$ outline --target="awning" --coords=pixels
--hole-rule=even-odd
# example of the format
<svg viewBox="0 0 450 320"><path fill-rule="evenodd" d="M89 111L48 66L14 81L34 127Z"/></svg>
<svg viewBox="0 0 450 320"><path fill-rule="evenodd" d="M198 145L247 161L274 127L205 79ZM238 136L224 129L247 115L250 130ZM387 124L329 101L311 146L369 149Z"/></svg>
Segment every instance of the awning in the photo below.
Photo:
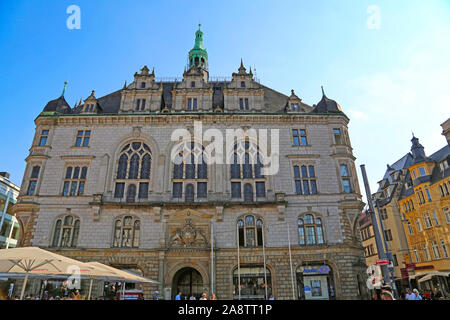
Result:
<svg viewBox="0 0 450 320"><path fill-rule="evenodd" d="M437 276L448 277L450 274L450 272L446 271L429 271L431 272L426 272L414 275L416 276L414 277L421 277L418 281L418 282L422 282L427 281L432 279L432 277Z"/></svg>

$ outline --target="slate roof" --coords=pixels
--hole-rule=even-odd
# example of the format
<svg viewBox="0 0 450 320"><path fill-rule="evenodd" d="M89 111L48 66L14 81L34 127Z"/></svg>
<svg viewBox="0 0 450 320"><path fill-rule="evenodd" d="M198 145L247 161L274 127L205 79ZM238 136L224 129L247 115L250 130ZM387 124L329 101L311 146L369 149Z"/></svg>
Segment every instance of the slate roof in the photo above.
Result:
<svg viewBox="0 0 450 320"><path fill-rule="evenodd" d="M72 109L71 108L65 99L64 96L60 96L59 98L49 101L46 105L43 110L45 112L57 112L65 114L67 113L68 114L72 113Z"/></svg>
<svg viewBox="0 0 450 320"><path fill-rule="evenodd" d="M264 91L264 104L262 113L285 114L287 105L289 98L288 96L261 84L260 86ZM98 99L98 113L105 114L116 114L120 111L121 93L124 89L120 89ZM312 107L302 102L300 104L300 109L307 113L342 113L339 106L335 101L323 96L320 102ZM64 114L80 114L84 104L79 105L72 109L63 97L50 101L46 106L43 111L55 111ZM212 108L218 107L224 108L224 99L223 92L229 82L224 81L220 82L210 82L213 88L220 88L220 90L214 90ZM163 89L161 110L165 108L172 109L172 91L176 82L162 82Z"/></svg>

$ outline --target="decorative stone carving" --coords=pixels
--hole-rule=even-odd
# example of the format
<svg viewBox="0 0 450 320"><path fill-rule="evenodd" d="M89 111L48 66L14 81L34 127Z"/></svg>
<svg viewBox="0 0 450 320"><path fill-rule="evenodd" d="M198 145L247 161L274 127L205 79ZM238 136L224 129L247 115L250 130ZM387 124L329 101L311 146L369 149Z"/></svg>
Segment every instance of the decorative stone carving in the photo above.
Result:
<svg viewBox="0 0 450 320"><path fill-rule="evenodd" d="M185 225L181 228L176 228L174 232L170 235L169 246L171 248L200 248L205 247L209 244L203 230L199 228L192 225L192 219L186 219Z"/></svg>

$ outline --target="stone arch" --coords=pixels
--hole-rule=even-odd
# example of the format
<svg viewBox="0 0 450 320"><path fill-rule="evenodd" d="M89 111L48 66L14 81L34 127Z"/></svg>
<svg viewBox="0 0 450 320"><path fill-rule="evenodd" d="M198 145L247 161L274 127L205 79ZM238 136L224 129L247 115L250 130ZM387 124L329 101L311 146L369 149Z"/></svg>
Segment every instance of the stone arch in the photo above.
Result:
<svg viewBox="0 0 450 320"><path fill-rule="evenodd" d="M205 288L209 288L210 286L210 276L207 269L201 264L194 261L188 260L190 261L185 261L179 262L172 266L167 272L164 278L164 283L165 283L171 287L172 287L173 283L172 283L175 275L179 271L184 268L191 268L197 270L200 274L202 276L203 284Z"/></svg>

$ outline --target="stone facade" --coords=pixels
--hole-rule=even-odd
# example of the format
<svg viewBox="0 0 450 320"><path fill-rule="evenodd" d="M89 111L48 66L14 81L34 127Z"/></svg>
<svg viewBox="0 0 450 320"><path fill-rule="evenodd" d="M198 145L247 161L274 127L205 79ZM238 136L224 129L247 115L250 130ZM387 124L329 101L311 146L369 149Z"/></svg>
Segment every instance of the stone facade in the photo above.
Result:
<svg viewBox="0 0 450 320"><path fill-rule="evenodd" d="M364 253L360 240L357 221L362 209L362 205L351 146L347 131L348 119L337 103L324 96L317 106L309 107L293 94L289 97L261 85L242 65L230 81L214 82L208 80L208 70L195 65L186 70L180 82L157 81L154 74L144 67L131 84L107 96L97 99L94 94L74 108L70 108L63 97L50 102L36 120L36 134L30 150L20 196L15 210L24 230L21 245L39 246L84 261L97 261L115 266L137 268L146 276L161 282L159 287L144 286L145 297L157 288L167 298L171 298L177 288L173 280L178 271L187 267L195 269L202 277L204 292L213 289L221 299L233 299L233 273L237 266L238 221L250 214L263 222L266 264L271 276L271 291L277 299L292 299L290 251L292 258L294 297L298 299L297 268L306 265L328 265L334 282L334 294L337 299L361 299L364 286ZM175 129L184 128L193 133L195 121L201 121L204 130L217 129L225 138L227 129L256 129L279 130L279 171L274 175L265 175L257 181L263 182L264 192L257 197L252 193L250 199L232 197L230 164L207 164L207 179L176 179L171 154L174 144L170 138ZM148 179L119 179L120 159L123 150L134 142L145 144L150 150L151 160ZM304 245L299 243L298 219L310 214L322 222L323 238L320 244ZM129 247L115 247L115 223L125 217L139 221L139 238ZM306 195L297 195L294 166L314 166L317 193ZM263 247L240 247L240 267L264 265ZM76 244L63 246L64 235L57 234L58 223L67 216L72 216L80 225L72 224L70 240L78 234ZM186 199L187 191L183 191L181 198L174 197L176 182L193 185L196 197L192 202ZM69 168L88 168L84 179L65 178ZM129 197L131 184L141 187L141 182L149 185L143 197ZM306 146L294 142L293 129L306 131ZM47 145L38 146L39 137L43 129L49 130ZM344 163L348 169L348 190L342 183L341 170ZM200 191L198 181L207 181L207 197L198 197ZM79 142L80 132L89 132L89 143ZM255 186L253 177L240 179L241 183ZM81 194L78 186L70 193L74 181L85 184ZM212 139L204 136L203 141L195 141L207 147ZM33 167L40 167L38 177L33 179ZM123 183L124 193L117 192L118 183ZM29 183L36 183L31 193ZM338 138L334 129L339 129L341 134ZM275 146L269 141L269 152ZM297 107L291 107L291 102L297 102ZM289 252L288 231L291 244Z"/></svg>

